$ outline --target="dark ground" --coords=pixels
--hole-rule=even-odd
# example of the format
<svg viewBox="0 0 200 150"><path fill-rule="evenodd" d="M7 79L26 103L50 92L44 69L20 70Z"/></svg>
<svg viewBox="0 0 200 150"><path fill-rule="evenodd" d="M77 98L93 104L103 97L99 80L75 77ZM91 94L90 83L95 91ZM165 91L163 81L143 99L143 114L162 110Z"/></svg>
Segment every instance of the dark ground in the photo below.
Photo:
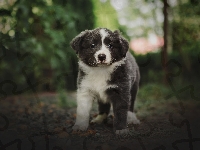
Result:
<svg viewBox="0 0 200 150"><path fill-rule="evenodd" d="M138 117L141 121L141 124L137 126L130 125L130 134L126 136L116 136L112 130L112 117L111 115L103 125L90 125L88 132L72 132L72 127L74 123L76 114L75 113L76 108L60 108L55 101L55 94L51 94L42 94L35 96L15 96L0 100L0 150L66 150L85 149L92 150L96 149L111 150L133 150L200 150L200 103L193 100L189 100L181 102L179 101L170 101L162 103L156 103L155 105L151 105L144 109L137 110ZM91 114L91 118L98 114L93 107Z"/></svg>

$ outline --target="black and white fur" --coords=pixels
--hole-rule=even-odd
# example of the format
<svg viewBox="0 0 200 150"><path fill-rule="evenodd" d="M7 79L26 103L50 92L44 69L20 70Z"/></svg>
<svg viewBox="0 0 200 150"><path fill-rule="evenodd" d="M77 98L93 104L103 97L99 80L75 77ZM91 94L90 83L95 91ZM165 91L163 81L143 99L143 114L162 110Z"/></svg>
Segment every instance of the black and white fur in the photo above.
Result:
<svg viewBox="0 0 200 150"><path fill-rule="evenodd" d="M133 56L128 51L129 45L126 39L125 40L117 30L113 32L105 28L98 28L93 30L86 30L82 32L71 41L71 46L76 52L79 59L78 87L77 94L77 113L76 122L72 130L87 130L89 123L89 116L93 101L97 100L99 107L99 114L96 118L91 121L94 123L100 123L106 118L109 113L111 105L113 106L114 118L113 127L114 125L114 131L118 134L128 133L127 127L127 123L139 124L140 122L136 117L136 116L133 112L135 98L138 90L140 77L139 70L138 66Z"/></svg>

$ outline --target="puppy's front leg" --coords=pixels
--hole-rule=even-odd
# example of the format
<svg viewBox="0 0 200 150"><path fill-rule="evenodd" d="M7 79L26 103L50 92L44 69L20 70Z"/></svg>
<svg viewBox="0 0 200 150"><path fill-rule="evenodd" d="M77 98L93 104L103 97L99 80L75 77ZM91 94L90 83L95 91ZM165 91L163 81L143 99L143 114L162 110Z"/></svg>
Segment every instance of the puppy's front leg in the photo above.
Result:
<svg viewBox="0 0 200 150"><path fill-rule="evenodd" d="M128 133L127 124L127 120L128 106L128 102L129 98L128 94L122 94L120 93L124 92L119 89L108 89L107 92L111 101L113 106L114 118L113 124L114 130L116 134L124 134Z"/></svg>
<svg viewBox="0 0 200 150"><path fill-rule="evenodd" d="M83 131L87 130L89 123L89 117L90 111L92 106L93 98L89 93L90 92L78 90L77 93L77 113L75 125L73 126L73 130L75 131L79 130Z"/></svg>
<svg viewBox="0 0 200 150"><path fill-rule="evenodd" d="M127 116L128 104L124 101L118 98L119 99L116 99L113 103L114 118L113 127L114 125L114 130L116 134L126 134L128 133L127 124Z"/></svg>

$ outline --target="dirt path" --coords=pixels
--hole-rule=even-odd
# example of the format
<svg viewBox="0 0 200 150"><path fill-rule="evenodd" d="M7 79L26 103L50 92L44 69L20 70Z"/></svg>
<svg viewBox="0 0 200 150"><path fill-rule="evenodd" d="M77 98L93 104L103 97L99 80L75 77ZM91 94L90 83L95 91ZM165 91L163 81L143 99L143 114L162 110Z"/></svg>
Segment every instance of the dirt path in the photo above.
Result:
<svg viewBox="0 0 200 150"><path fill-rule="evenodd" d="M138 110L138 116L141 121L140 126L129 126L130 134L126 136L116 136L112 130L112 116L108 117L107 122L101 125L90 125L90 126L87 132L72 132L72 127L74 123L76 114L75 113L75 108L65 109L59 107L56 103L55 94L44 94L37 97L32 96L30 97L22 96L14 97L10 97L0 101L0 150L45 150L92 149L90 150L99 149L111 150L110 149L118 150L122 149L147 150L198 150L200 146L200 102L191 101L186 101L182 103L184 109L181 110L180 103L176 102L168 102L152 107L152 106L145 110ZM97 114L94 107L91 113L91 118Z"/></svg>

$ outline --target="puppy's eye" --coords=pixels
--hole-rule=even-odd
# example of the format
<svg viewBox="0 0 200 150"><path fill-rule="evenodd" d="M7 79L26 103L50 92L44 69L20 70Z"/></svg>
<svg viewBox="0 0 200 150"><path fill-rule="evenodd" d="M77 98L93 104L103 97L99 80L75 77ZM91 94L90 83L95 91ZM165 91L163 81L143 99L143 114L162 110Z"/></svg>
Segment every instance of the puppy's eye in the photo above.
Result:
<svg viewBox="0 0 200 150"><path fill-rule="evenodd" d="M91 48L95 48L95 44L91 44L90 47Z"/></svg>
<svg viewBox="0 0 200 150"><path fill-rule="evenodd" d="M110 48L113 48L113 45L112 44L108 44L109 49Z"/></svg>

